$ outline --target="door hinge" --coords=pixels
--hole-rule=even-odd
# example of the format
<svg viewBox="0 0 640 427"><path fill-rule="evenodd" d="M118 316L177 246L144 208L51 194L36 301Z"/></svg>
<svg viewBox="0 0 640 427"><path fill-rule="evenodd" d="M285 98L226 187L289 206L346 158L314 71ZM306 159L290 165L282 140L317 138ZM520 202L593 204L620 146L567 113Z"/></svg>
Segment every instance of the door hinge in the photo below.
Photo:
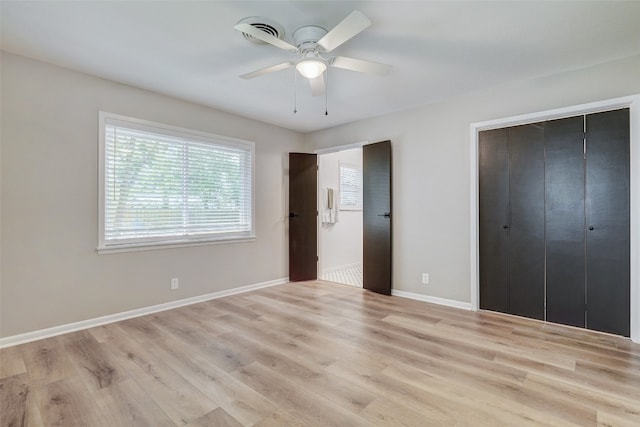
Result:
<svg viewBox="0 0 640 427"><path fill-rule="evenodd" d="M317 165L316 168L317 171L319 171L319 165Z"/></svg>
<svg viewBox="0 0 640 427"><path fill-rule="evenodd" d="M319 262L319 258L320 257L316 256L316 261Z"/></svg>

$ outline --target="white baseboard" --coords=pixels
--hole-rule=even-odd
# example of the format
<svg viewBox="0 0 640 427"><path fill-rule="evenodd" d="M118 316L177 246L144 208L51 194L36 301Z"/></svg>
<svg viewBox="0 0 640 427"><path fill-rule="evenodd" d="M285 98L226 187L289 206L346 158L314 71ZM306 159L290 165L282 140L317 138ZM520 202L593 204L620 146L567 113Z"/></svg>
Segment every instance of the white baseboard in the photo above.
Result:
<svg viewBox="0 0 640 427"><path fill-rule="evenodd" d="M289 281L287 277L269 281L253 284L178 300L113 314L57 326L16 335L0 338L0 349L72 332L150 314L210 300L286 283Z"/></svg>
<svg viewBox="0 0 640 427"><path fill-rule="evenodd" d="M420 294L415 293L396 290L392 290L392 295L405 298L421 301L427 302L450 307L471 311L472 307L470 303L436 297Z"/></svg>

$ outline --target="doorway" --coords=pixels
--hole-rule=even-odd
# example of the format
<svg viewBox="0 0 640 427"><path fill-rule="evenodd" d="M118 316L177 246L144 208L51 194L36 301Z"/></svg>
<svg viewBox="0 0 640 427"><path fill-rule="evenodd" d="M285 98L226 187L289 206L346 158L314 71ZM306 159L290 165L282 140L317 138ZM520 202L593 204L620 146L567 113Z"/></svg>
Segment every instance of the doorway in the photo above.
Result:
<svg viewBox="0 0 640 427"><path fill-rule="evenodd" d="M341 151L353 148L362 148L362 176L361 180L362 194L362 252L362 287L366 290L391 296L392 284L392 173L391 140L386 140L370 144L364 143L318 151L314 154L302 153L289 153L289 273L291 281L317 280L320 265L318 238L321 234L319 217L322 204L322 193L326 196L327 210L335 210L339 214L338 195L331 191L333 197L329 198L329 192L318 191L318 168L317 159L318 155ZM351 178L345 185L343 195L350 193L354 186ZM345 170L345 177L349 174L353 177L353 171ZM331 222L331 212L324 211L322 215L328 215ZM355 203L343 201L343 205L352 205ZM351 239L356 242L360 239Z"/></svg>
<svg viewBox="0 0 640 427"><path fill-rule="evenodd" d="M318 155L318 208L319 212L318 231L318 250L319 256L318 277L323 280L359 287L363 287L363 218L362 167L362 147L347 146L335 151Z"/></svg>

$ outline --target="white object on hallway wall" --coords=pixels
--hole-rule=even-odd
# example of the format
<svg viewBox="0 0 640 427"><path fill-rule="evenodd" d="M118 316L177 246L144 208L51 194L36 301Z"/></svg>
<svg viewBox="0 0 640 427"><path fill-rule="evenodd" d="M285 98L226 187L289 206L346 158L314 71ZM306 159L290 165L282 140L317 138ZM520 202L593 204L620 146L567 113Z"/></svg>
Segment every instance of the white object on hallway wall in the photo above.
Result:
<svg viewBox="0 0 640 427"><path fill-rule="evenodd" d="M332 188L324 188L322 196L322 222L325 224L333 224L337 222L337 212L338 210L336 194L335 190Z"/></svg>

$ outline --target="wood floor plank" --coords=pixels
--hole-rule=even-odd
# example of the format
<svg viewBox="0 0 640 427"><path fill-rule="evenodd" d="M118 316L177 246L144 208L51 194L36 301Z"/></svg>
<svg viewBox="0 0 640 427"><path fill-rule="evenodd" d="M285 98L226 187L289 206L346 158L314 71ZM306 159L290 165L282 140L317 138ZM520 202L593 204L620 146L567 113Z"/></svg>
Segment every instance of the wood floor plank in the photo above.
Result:
<svg viewBox="0 0 640 427"><path fill-rule="evenodd" d="M251 425L277 412L279 408L266 397L260 394L235 378L216 364L216 360L195 348L183 345L176 345L176 340L168 337L160 338L162 332L150 324L144 325L149 320L143 319L130 319L117 325L132 334L133 338L143 343L152 352L160 357L180 375L237 420L246 425Z"/></svg>
<svg viewBox="0 0 640 427"><path fill-rule="evenodd" d="M328 315L316 312L311 309L310 308L272 298L266 295L260 294L257 294L246 297L259 304L262 307L271 307L272 310L279 310L296 317L299 319L305 319L312 324L321 327L333 327L343 319L339 317L332 317Z"/></svg>
<svg viewBox="0 0 640 427"><path fill-rule="evenodd" d="M357 412L364 408L367 404L374 400L376 396L347 382L327 375L324 369L327 363L315 364L311 358L299 357L288 348L275 346L272 342L262 343L237 334L233 335L224 335L219 337L224 344L239 351L251 355L255 361L286 377L298 385L348 409Z"/></svg>
<svg viewBox="0 0 640 427"><path fill-rule="evenodd" d="M624 368L632 367L640 371L640 358L635 357L627 351L618 349L618 347L614 345L595 344L572 337L566 337L553 333L537 332L514 330L512 335L523 338L525 342L539 341L552 346L553 351L564 352L584 361L589 361L602 364L606 366L618 365Z"/></svg>
<svg viewBox="0 0 640 427"><path fill-rule="evenodd" d="M500 336L496 335L492 339L488 340L484 334L472 333L462 328L454 327L443 322L439 322L435 328L429 329L429 334L445 338L450 336L463 335L465 343L478 345L498 352L510 354L520 357L527 358L564 369L571 370L575 370L575 356L562 354L554 351L550 351L551 347L542 341L526 342L521 340L515 339L513 334Z"/></svg>
<svg viewBox="0 0 640 427"><path fill-rule="evenodd" d="M23 357L23 351L24 346L17 346L15 347L11 347L0 349L0 379L26 373L26 366Z"/></svg>
<svg viewBox="0 0 640 427"><path fill-rule="evenodd" d="M82 380L77 375L50 383L35 391L38 397L40 413L46 426L72 427L97 426L110 426L109 422L95 398Z"/></svg>
<svg viewBox="0 0 640 427"><path fill-rule="evenodd" d="M261 316L271 328L276 328L279 333L294 341L299 346L306 346L322 357L320 364L325 365L326 361L333 360L341 360L356 364L364 363L369 364L374 363L380 371L393 362L394 360L381 353L369 351L365 348L352 340L351 336L337 334L335 328L328 328L318 329L311 332L304 326L286 321L266 315Z"/></svg>
<svg viewBox="0 0 640 427"><path fill-rule="evenodd" d="M640 425L640 401L635 399L624 396L613 396L601 390L588 389L571 384L557 381L546 377L533 374L528 374L524 384L525 387L529 388L554 397L562 402L580 402L588 407L596 409L599 413L605 413L617 416L635 422L636 425Z"/></svg>
<svg viewBox="0 0 640 427"><path fill-rule="evenodd" d="M285 353L295 361L303 365L317 366L322 367L327 366L336 360L336 356L320 350L316 347L310 346L299 340L290 337L274 328L270 321L265 321L263 317L251 321L231 315L228 315L222 318L227 325L233 326L233 333L237 335L239 334L248 339L252 340L258 346L267 339L270 345L277 350Z"/></svg>
<svg viewBox="0 0 640 427"><path fill-rule="evenodd" d="M185 324L178 319L174 319L167 313L163 313L158 315L152 315L151 319L154 325L163 332L173 338L173 341L208 356L217 366L229 371L233 370L251 363L252 359L247 355L225 346L220 341L217 335L211 335L204 331L197 329Z"/></svg>
<svg viewBox="0 0 640 427"><path fill-rule="evenodd" d="M100 389L94 392L95 399L105 415L108 425L115 426L166 427L176 426L160 407L158 407L155 403L134 380L128 378L113 384L108 388Z"/></svg>
<svg viewBox="0 0 640 427"><path fill-rule="evenodd" d="M640 346L620 337L490 312L471 312L403 298L379 295L353 287L318 281L278 285L0 350L0 425L58 426L290 426L362 425L405 426L453 425L466 426L640 426Z"/></svg>
<svg viewBox="0 0 640 427"><path fill-rule="evenodd" d="M591 373L577 370L572 372L550 365L533 361L527 358L520 358L505 354L498 354L495 359L496 363L502 364L550 378L556 381L564 382L586 388L592 390L603 390L619 396L627 396L640 401L640 390L636 386L627 384L623 382L615 382L600 370L600 373Z"/></svg>
<svg viewBox="0 0 640 427"><path fill-rule="evenodd" d="M252 426L255 427L279 427L283 426L294 427L305 427L305 424L300 420L285 412L279 412L273 414L270 416L263 419L257 423Z"/></svg>
<svg viewBox="0 0 640 427"><path fill-rule="evenodd" d="M117 326L110 325L110 334L113 338L111 342L114 349L114 356L119 363L126 371L129 377L135 380L158 407L162 409L173 422L178 425L189 423L218 408L217 404L180 375L160 357L142 344L133 340Z"/></svg>
<svg viewBox="0 0 640 427"><path fill-rule="evenodd" d="M306 425L323 426L363 426L367 425L365 420L353 413L323 397L293 382L286 376L278 373L254 361L251 365L242 368L234 372L234 376L277 403L281 409L282 408L290 412L297 418L302 420Z"/></svg>
<svg viewBox="0 0 640 427"><path fill-rule="evenodd" d="M86 381L87 385L93 389L101 389L109 386L122 379L121 373L115 363L111 360L111 356L107 347L103 347L88 331L83 330L58 337L71 361L75 366L77 373Z"/></svg>
<svg viewBox="0 0 640 427"><path fill-rule="evenodd" d="M414 410L398 402L394 402L383 398L378 398L370 404L362 411L361 416L375 425L392 426L438 426L443 425L441 420L435 420L425 415L425 413Z"/></svg>
<svg viewBox="0 0 640 427"><path fill-rule="evenodd" d="M383 374L374 366L368 365L354 365L340 361L326 369L336 375L376 392L380 397L390 401L401 410L405 407L423 415L423 423L430 425L510 425L505 420L505 415L500 413L494 414L487 411L486 407L466 398L454 399L455 395L450 392L442 392L448 387L435 377L431 390L425 390L425 383L421 383L422 388ZM393 419L397 416L393 413L388 413L385 418ZM362 412L371 412L378 418L374 410L366 410ZM371 421L371 414L366 418ZM421 424L408 424L412 425L423 425Z"/></svg>
<svg viewBox="0 0 640 427"><path fill-rule="evenodd" d="M559 401L554 397L543 393L528 389L520 384L511 384L493 380L489 378L481 379L465 375L455 377L448 375L443 371L430 370L416 373L414 368L399 362L384 370L383 374L396 378L420 388L432 380L434 375L439 378L442 390L450 390L454 389L464 394L466 398L495 409L491 411L507 413L511 412L513 416L525 413L527 418L544 425L561 424L581 426L595 424L596 418L595 410L587 407L578 402L571 403ZM433 390L428 385L427 390Z"/></svg>
<svg viewBox="0 0 640 427"><path fill-rule="evenodd" d="M110 330L109 325L101 325L103 326L99 326L89 329L88 331L93 337L94 339L100 343L102 343L108 341L111 337L109 332Z"/></svg>
<svg viewBox="0 0 640 427"><path fill-rule="evenodd" d="M216 408L216 409L200 417L187 425L190 427L208 427L212 426L221 427L241 427L243 425L221 408Z"/></svg>
<svg viewBox="0 0 640 427"><path fill-rule="evenodd" d="M30 389L26 374L22 374L0 379L0 426L24 426L28 424L28 409L27 400L29 396Z"/></svg>
<svg viewBox="0 0 640 427"><path fill-rule="evenodd" d="M73 365L69 359L65 350L59 341L57 337L53 337L26 344L23 348L24 361L30 378L38 382L53 382L70 376L74 374L74 370Z"/></svg>
<svg viewBox="0 0 640 427"><path fill-rule="evenodd" d="M617 415L608 413L603 411L598 411L597 416L597 427L638 427L638 421L631 421L625 418L623 418Z"/></svg>

